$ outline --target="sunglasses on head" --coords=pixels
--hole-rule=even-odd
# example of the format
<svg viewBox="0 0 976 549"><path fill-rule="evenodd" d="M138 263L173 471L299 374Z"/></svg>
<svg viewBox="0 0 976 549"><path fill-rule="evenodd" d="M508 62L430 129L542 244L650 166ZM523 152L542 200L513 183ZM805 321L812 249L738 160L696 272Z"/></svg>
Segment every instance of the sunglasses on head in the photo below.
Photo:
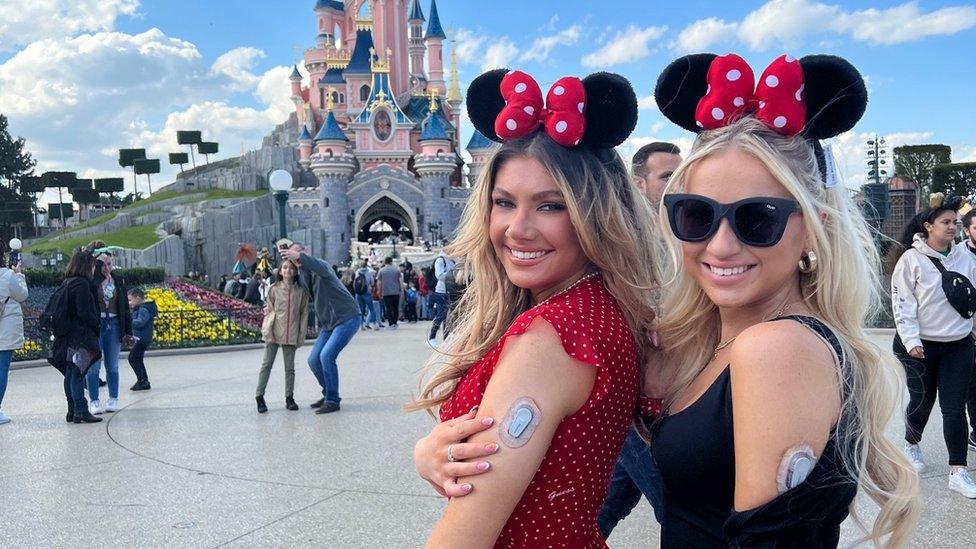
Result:
<svg viewBox="0 0 976 549"><path fill-rule="evenodd" d="M680 240L687 242L700 242L711 238L717 231L723 219L728 219L732 231L743 244L756 247L770 247L776 245L784 234L790 215L800 211L798 203L791 199L771 197L752 197L729 204L723 204L703 196L691 194L673 194L663 197L673 234Z"/></svg>

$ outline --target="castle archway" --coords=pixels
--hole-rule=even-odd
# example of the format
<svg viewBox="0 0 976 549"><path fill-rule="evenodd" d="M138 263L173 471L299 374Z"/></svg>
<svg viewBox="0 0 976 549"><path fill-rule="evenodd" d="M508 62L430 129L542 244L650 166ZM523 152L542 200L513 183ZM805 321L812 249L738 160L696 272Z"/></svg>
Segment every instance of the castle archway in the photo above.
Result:
<svg viewBox="0 0 976 549"><path fill-rule="evenodd" d="M356 217L357 241L364 242L382 243L391 237L401 239L397 241L412 241L414 237L416 224L412 212L393 196L389 195L381 195L362 209Z"/></svg>

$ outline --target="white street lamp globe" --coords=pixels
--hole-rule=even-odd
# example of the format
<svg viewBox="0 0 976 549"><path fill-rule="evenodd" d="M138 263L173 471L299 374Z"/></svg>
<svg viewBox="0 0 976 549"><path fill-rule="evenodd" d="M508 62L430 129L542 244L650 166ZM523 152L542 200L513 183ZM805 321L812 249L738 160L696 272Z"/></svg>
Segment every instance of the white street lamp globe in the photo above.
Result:
<svg viewBox="0 0 976 549"><path fill-rule="evenodd" d="M22 249L22 242L21 240L17 238L13 238L8 243L11 250L18 250Z"/></svg>
<svg viewBox="0 0 976 549"><path fill-rule="evenodd" d="M276 192L286 192L291 191L293 179L291 175L288 171L279 169L272 172L269 177L269 184L272 190Z"/></svg>

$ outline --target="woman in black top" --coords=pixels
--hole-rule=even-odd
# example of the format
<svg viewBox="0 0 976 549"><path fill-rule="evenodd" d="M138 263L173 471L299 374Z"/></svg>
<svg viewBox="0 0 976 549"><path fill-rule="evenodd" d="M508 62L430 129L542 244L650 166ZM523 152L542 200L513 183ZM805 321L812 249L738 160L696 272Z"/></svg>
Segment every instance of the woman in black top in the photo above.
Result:
<svg viewBox="0 0 976 549"><path fill-rule="evenodd" d="M82 250L74 253L69 262L63 285L65 293L60 313L64 315L65 322L55 322L55 337L49 362L64 375L64 390L68 406L67 423L95 423L103 421L89 412L84 390L84 376L92 364L101 358L99 347L99 312L92 280L97 260L88 251Z"/></svg>
<svg viewBox="0 0 976 549"><path fill-rule="evenodd" d="M753 97L752 71L739 56L700 54L676 60L659 79L655 98L666 116L699 135L688 158L672 176L664 201L674 252L682 267L667 288L659 334L668 371L650 367L648 387L664 386L665 415L652 429L652 450L664 480L666 504L662 532L662 547L834 547L858 488L882 506L868 537L896 546L905 544L916 518L917 475L898 448L883 435L904 377L894 357L871 342L863 328L879 297L878 259L869 230L842 185L838 189L818 140L836 135L855 125L867 102L863 80L854 68L839 58L814 56L799 60L782 55L763 73Z"/></svg>

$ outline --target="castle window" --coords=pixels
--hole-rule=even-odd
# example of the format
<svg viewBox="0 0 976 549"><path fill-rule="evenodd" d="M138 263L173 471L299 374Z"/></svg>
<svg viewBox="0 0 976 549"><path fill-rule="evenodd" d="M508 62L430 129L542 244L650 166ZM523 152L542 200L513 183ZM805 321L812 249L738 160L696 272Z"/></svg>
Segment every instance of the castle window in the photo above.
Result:
<svg viewBox="0 0 976 549"><path fill-rule="evenodd" d="M327 196L324 200L324 207L328 208L329 206L330 208L330 200Z"/></svg>
<svg viewBox="0 0 976 549"><path fill-rule="evenodd" d="M341 233L341 242L345 242L345 233Z"/></svg>
<svg viewBox="0 0 976 549"><path fill-rule="evenodd" d="M360 101L365 101L368 99L370 92L370 88L368 85L364 85L360 88L359 93Z"/></svg>
<svg viewBox="0 0 976 549"><path fill-rule="evenodd" d="M345 99L344 94L340 94L339 97L339 103L343 104L345 103Z"/></svg>

